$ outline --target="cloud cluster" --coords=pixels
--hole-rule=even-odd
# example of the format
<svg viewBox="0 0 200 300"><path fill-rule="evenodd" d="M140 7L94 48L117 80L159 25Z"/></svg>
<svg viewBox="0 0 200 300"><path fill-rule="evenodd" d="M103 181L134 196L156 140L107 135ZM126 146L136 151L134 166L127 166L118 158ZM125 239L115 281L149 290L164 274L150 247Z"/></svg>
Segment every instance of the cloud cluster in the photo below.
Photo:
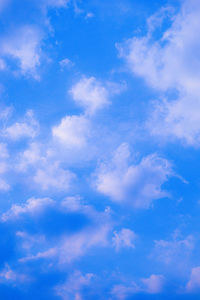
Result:
<svg viewBox="0 0 200 300"><path fill-rule="evenodd" d="M6 212L1 215L1 222L14 225L18 237L22 242L21 246L26 250L24 254L25 256L20 258L20 263L25 263L31 261L36 261L42 259L51 260L61 265L70 263L75 260L78 259L93 247L104 247L108 245L108 235L112 228L109 215L107 212L98 212L90 206L81 203L79 197L70 197L65 199L60 203L56 203L56 201L48 198L34 198L28 199L23 205L15 204ZM29 222L30 226L24 231L23 223Z"/></svg>
<svg viewBox="0 0 200 300"><path fill-rule="evenodd" d="M146 36L140 37L134 37L128 40L123 46L119 46L121 55L126 60L127 64L133 73L145 79L149 86L159 91L166 93L164 100L155 104L153 115L149 121L148 126L152 134L162 137L174 137L179 139L190 145L199 146L200 138L200 124L198 116L200 105L200 93L199 84L200 80L199 63L199 53L200 45L198 37L198 29L200 25L200 13L199 2L196 0L185 0L182 5L181 10L178 14L174 14L168 9L163 9L148 20L148 31ZM162 26L166 18L170 25L167 28ZM169 92L174 93L175 100L169 98ZM157 34L162 29L162 35Z"/></svg>

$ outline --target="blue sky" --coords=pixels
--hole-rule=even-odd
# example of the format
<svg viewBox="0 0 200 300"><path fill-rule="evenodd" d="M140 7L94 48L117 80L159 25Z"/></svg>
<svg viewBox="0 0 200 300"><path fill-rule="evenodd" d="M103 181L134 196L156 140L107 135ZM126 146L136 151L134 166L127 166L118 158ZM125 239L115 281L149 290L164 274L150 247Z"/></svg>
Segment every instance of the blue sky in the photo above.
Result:
<svg viewBox="0 0 200 300"><path fill-rule="evenodd" d="M198 299L200 292L200 200L199 196L200 182L199 170L200 128L200 54L199 50L200 4L198 0L161 0L157 1L133 0L81 0L0 0L0 198L0 291L1 299L99 300L160 299Z"/></svg>

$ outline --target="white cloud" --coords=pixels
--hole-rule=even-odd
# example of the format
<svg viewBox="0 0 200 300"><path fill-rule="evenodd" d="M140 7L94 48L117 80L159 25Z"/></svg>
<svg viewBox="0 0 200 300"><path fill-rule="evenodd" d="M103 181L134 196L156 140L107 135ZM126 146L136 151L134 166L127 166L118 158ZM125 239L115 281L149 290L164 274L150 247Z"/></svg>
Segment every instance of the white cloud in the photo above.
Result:
<svg viewBox="0 0 200 300"><path fill-rule="evenodd" d="M137 236L132 230L125 228L124 228L119 232L114 232L114 236L112 240L113 240L113 244L115 247L117 251L124 247L131 248L135 248L135 241L137 237Z"/></svg>
<svg viewBox="0 0 200 300"><path fill-rule="evenodd" d="M3 222L17 218L21 215L25 214L36 215L40 213L46 209L47 207L52 206L55 204L53 200L48 198L31 198L27 200L25 204L21 205L17 204L12 205L12 206L7 212L3 214L1 218Z"/></svg>
<svg viewBox="0 0 200 300"><path fill-rule="evenodd" d="M68 191L71 189L73 182L76 178L76 175L69 170L63 165L62 160L59 160L59 156L58 153L53 152L53 156L49 145L41 144L35 142L30 144L28 148L23 152L19 154L18 159L16 166L16 171L21 172L27 174L27 178L29 183L31 182L34 183L34 189L36 187L45 191L49 190L59 192Z"/></svg>
<svg viewBox="0 0 200 300"><path fill-rule="evenodd" d="M2 220L7 221L11 220L17 216L23 214L29 214L34 215L42 212L50 206L54 206L57 210L67 214L73 212L79 213L85 215L90 222L82 229L78 232L68 234L63 232L62 234L57 236L56 242L49 243L47 238L45 236L41 236L42 245L37 252L33 246L33 252L28 248L27 256L21 258L20 262L32 261L42 259L50 259L55 261L61 265L70 263L85 255L92 247L105 247L109 245L108 240L108 236L112 228L112 225L110 221L110 216L108 212L98 212L90 206L81 203L79 197L68 197L60 203L59 203L44 201L37 208L37 198L34 204L28 202L23 206L13 206L9 211L2 215ZM24 244L32 245L37 240L36 237L30 238L32 237L23 233L19 233L21 237L25 239ZM34 209L31 209L33 205Z"/></svg>
<svg viewBox="0 0 200 300"><path fill-rule="evenodd" d="M22 262L41 259L41 258L46 259L50 259L54 258L58 260L58 263L62 265L67 263L67 264L72 262L78 259L83 256L93 247L105 247L109 241L107 241L109 230L110 232L110 227L108 224L100 226L93 224L93 228L88 228L84 230L79 233L69 236L64 236L61 240L57 242L57 245L47 249L46 251L39 252L35 255L28 256L19 260Z"/></svg>
<svg viewBox="0 0 200 300"><path fill-rule="evenodd" d="M91 115L95 113L95 112L109 104L109 93L106 87L104 87L102 83L98 81L93 77L88 78L84 77L80 80L80 81L73 86L70 91L75 102L86 110L86 114L87 113Z"/></svg>
<svg viewBox="0 0 200 300"><path fill-rule="evenodd" d="M200 24L200 8L198 0L184 0L181 9L177 15L170 14L168 9L162 9L160 13L150 18L148 22L148 32L146 36L129 39L123 46L119 46L121 56L125 58L127 64L133 73L145 79L148 84L155 89L166 92L175 89L178 95L176 100L158 103L156 110L153 115L153 120L150 118L148 125L152 134L162 137L170 136L181 139L186 143L192 145L199 146L200 142L200 124L198 116L200 109L200 70L199 72L200 60L200 42L198 36L198 31ZM160 38L154 38L159 35L156 30L162 30L162 22L166 16L171 25L165 30Z"/></svg>
<svg viewBox="0 0 200 300"><path fill-rule="evenodd" d="M126 60L133 73L134 73L144 78L149 84L155 88L165 90L171 88L175 88L181 91L199 90L200 73L197 67L199 55L199 51L198 51L200 44L198 37L199 19L200 11L199 2L196 0L185 0L183 3L180 13L174 16L170 16L171 25L162 35L160 39L156 40L153 35L155 30L161 27L161 23L165 17L169 19L169 10L165 9L161 10L160 16L157 14L149 20L147 36L141 37L135 37L127 41L124 46L119 46L122 55Z"/></svg>
<svg viewBox="0 0 200 300"><path fill-rule="evenodd" d="M2 130L2 135L5 137L15 141L24 138L33 138L38 134L39 130L39 125L37 121L35 120L33 112L30 110L26 112L24 119L22 122L17 122L6 128Z"/></svg>
<svg viewBox="0 0 200 300"><path fill-rule="evenodd" d="M183 271L183 263L187 264L186 263L186 259L190 254L194 247L194 238L191 234L183 238L180 233L180 232L176 230L173 234L171 239L167 240L156 240L155 243L155 247L153 252L153 256L156 257L157 260L161 261L166 264L176 263L176 267L178 268L180 258L181 258L180 265Z"/></svg>
<svg viewBox="0 0 200 300"><path fill-rule="evenodd" d="M149 208L153 200L168 196L168 193L162 189L162 185L167 181L169 177L173 175L171 164L165 159L158 157L156 154L150 155L142 159L140 163L133 165L129 165L130 152L127 144L122 144L114 154L111 162L99 165L101 166L96 172L96 180L95 184L97 191L110 197L114 201L121 203L127 203L136 208Z"/></svg>
<svg viewBox="0 0 200 300"><path fill-rule="evenodd" d="M141 293L152 294L157 294L162 292L165 280L164 276L160 275L156 275L152 274L149 278L144 278L140 279L141 284L136 284L135 282L131 282L127 284L118 284L113 287L111 291L112 296L114 296L114 299L124 300L133 295Z"/></svg>
<svg viewBox="0 0 200 300"><path fill-rule="evenodd" d="M11 222L14 224L20 220L35 219L40 220L49 209L53 209L57 217L57 213L66 214L66 218L69 213L72 214L85 216L86 223L80 230L72 232L65 231L65 227L54 239L49 239L47 231L41 233L40 229L34 233L30 233L25 231L17 231L16 235L22 250L22 256L19 260L22 264L28 261L41 260L39 259L48 260L60 265L68 264L78 259L86 254L91 249L97 247L104 247L109 246L109 236L112 229L112 225L110 221L110 215L108 211L102 212L98 212L91 206L84 204L78 196L73 196L65 198L62 202L57 202L49 198L34 198L28 199L24 204L13 204L10 209L1 215L1 222Z"/></svg>
<svg viewBox="0 0 200 300"><path fill-rule="evenodd" d="M86 145L90 134L90 123L88 119L84 116L77 116L73 115L75 116L67 116L63 118L58 126L54 126L52 130L52 134L54 138L55 138L65 146L67 147L71 147L80 148Z"/></svg>
<svg viewBox="0 0 200 300"><path fill-rule="evenodd" d="M189 292L199 292L200 290L200 267L195 267L194 269L193 267L191 273L190 278L186 286L186 291Z"/></svg>
<svg viewBox="0 0 200 300"><path fill-rule="evenodd" d="M28 168L30 166L35 166L35 167L39 165L41 167L45 162L46 164L46 157L43 156L41 152L41 145L37 143L31 143L27 149L19 155L19 161L17 164L16 168L18 171L22 171L25 172Z"/></svg>
<svg viewBox="0 0 200 300"><path fill-rule="evenodd" d="M41 48L41 33L35 27L27 26L19 28L9 36L5 37L1 42L2 45L1 52L5 57L10 57L18 61L20 70L22 74L27 74L32 76L38 78L37 72L37 68L40 64Z"/></svg>
<svg viewBox="0 0 200 300"><path fill-rule="evenodd" d="M165 281L163 276L161 275L156 275L152 274L149 278L145 278L141 279L141 280L145 287L145 291L148 293L152 294L156 294L161 293L163 288L164 282Z"/></svg>
<svg viewBox="0 0 200 300"><path fill-rule="evenodd" d="M114 286L111 291L111 295L114 296L114 299L123 300L128 299L126 298L137 293L140 291L140 287L139 287L134 283L136 282L132 282L132 283L128 285L120 284Z"/></svg>
<svg viewBox="0 0 200 300"><path fill-rule="evenodd" d="M55 189L59 190L60 191L68 191L71 185L72 181L76 176L71 171L63 169L64 168L60 167L59 163L53 163L49 162L49 164L44 165L44 167L38 167L34 176L33 177L34 182L44 190Z"/></svg>
<svg viewBox="0 0 200 300"><path fill-rule="evenodd" d="M81 293L82 288L90 285L94 276L94 274L90 273L83 275L82 275L80 271L75 271L68 279L64 284L56 286L55 291L56 289L56 294L62 298L64 300L69 300L73 298L75 300L81 300L83 299Z"/></svg>

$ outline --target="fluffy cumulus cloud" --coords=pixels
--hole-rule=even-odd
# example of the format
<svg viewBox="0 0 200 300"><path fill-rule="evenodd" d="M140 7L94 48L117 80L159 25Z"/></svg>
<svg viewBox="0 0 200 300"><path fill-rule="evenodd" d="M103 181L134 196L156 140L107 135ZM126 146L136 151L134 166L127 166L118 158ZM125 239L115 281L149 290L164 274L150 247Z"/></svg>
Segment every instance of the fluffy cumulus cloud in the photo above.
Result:
<svg viewBox="0 0 200 300"><path fill-rule="evenodd" d="M83 77L82 79L71 88L70 92L75 102L79 105L85 109L88 114L93 114L98 110L109 104L109 93L106 87L103 86L101 82L97 81L94 77L88 77L90 78Z"/></svg>
<svg viewBox="0 0 200 300"><path fill-rule="evenodd" d="M35 174L33 178L34 182L44 190L52 189L56 189L60 191L68 191L70 187L73 180L76 177L75 174L70 171L59 166L59 163L55 163L51 165L51 163L47 164L45 164L44 167L38 167Z"/></svg>
<svg viewBox="0 0 200 300"><path fill-rule="evenodd" d="M67 147L72 147L79 148L84 146L87 144L87 140L90 134L90 123L88 119L84 116L82 115L78 116L74 115L75 116L67 116L62 119L59 125L53 127L52 132L53 137L57 139L60 142Z"/></svg>
<svg viewBox="0 0 200 300"><path fill-rule="evenodd" d="M110 99L112 95L118 94L123 91L126 87L125 88L125 84L119 84L112 82L107 82L103 83L99 81L94 77L83 77L74 85L73 85L69 92L72 96L72 97L76 104L83 108L88 115L93 115L99 110L105 107L110 104Z"/></svg>
<svg viewBox="0 0 200 300"><path fill-rule="evenodd" d="M33 183L35 188L45 191L64 192L69 191L73 185L73 183L76 179L75 173L70 170L65 166L64 167L63 162L58 156L58 152L54 151L52 156L52 152L51 148L46 147L43 143L34 142L29 144L27 148L23 151L18 154L17 161L15 165L15 172L21 175L26 174L28 181Z"/></svg>
<svg viewBox="0 0 200 300"><path fill-rule="evenodd" d="M154 200L168 196L167 192L162 189L162 185L167 181L169 177L173 175L172 166L167 160L159 157L155 154L145 157L137 164L129 164L130 156L129 148L127 144L122 144L115 152L110 163L102 163L96 173L96 180L95 184L97 191L110 197L115 202L128 204L135 208L149 208L153 201Z"/></svg>
<svg viewBox="0 0 200 300"><path fill-rule="evenodd" d="M14 141L19 140L25 138L34 138L39 132L39 124L35 118L34 117L33 111L29 110L30 111L27 111L25 115L24 120L17 122L3 129L2 130L2 136Z"/></svg>
<svg viewBox="0 0 200 300"><path fill-rule="evenodd" d="M198 115L200 104L200 92L199 85L200 79L199 66L199 49L200 45L198 37L199 19L200 13L199 2L196 0L185 0L179 13L174 15L170 9L161 9L161 11L150 18L148 22L148 32L146 36L133 38L128 40L125 45L119 47L121 54L125 59L129 67L133 73L145 79L148 84L155 89L166 92L175 90L178 95L176 99L172 101L169 99L159 102L156 106L156 113L153 114L153 122L150 118L149 126L153 134L176 137L191 145L199 145L200 137L200 125ZM157 32L163 29L162 25L167 17L169 26L162 31L161 37ZM155 38L156 35L161 38Z"/></svg>
<svg viewBox="0 0 200 300"><path fill-rule="evenodd" d="M38 79L37 68L40 64L41 50L41 40L42 36L40 30L33 26L24 26L18 29L9 36L2 39L1 44L2 42L1 53L4 57L12 59L16 61L22 74L33 76Z"/></svg>

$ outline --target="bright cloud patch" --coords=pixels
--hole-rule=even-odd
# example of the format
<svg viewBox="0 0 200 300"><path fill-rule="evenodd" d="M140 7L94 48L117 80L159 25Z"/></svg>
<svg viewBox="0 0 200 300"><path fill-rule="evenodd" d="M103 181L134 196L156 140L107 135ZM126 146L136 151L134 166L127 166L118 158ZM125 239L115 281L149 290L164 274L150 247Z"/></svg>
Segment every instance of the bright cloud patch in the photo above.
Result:
<svg viewBox="0 0 200 300"><path fill-rule="evenodd" d="M39 126L38 122L34 119L34 116L32 111L27 111L23 121L15 123L2 130L2 135L7 138L13 140L18 140L24 138L33 138L38 134L39 130Z"/></svg>
<svg viewBox="0 0 200 300"><path fill-rule="evenodd" d="M142 37L135 37L127 41L125 45L119 48L122 56L124 57L129 67L133 73L145 79L149 86L155 89L163 91L177 90L178 95L177 99L172 101L168 100L157 104L156 110L149 122L148 126L153 134L161 136L170 136L178 138L191 145L199 146L200 125L198 115L200 104L199 100L200 94L199 83L200 83L199 60L200 59L199 52L200 45L198 37L198 29L200 25L199 16L200 18L200 10L198 1L194 0L190 1L184 1L181 12L174 16L170 10L164 9L150 18L148 24L148 32L146 36ZM162 28L162 24L167 19L171 24L162 34L161 39L155 39L156 32Z"/></svg>
<svg viewBox="0 0 200 300"><path fill-rule="evenodd" d="M106 88L99 82L93 77L87 78L84 77L76 84L71 88L70 93L71 93L73 98L76 103L85 109L88 114L93 114L98 110L102 108L109 103L108 99L109 95L107 88Z"/></svg>
<svg viewBox="0 0 200 300"><path fill-rule="evenodd" d="M96 174L96 189L100 192L110 197L114 201L131 205L136 208L149 208L153 201L160 198L166 197L169 195L162 188L163 183L167 181L169 176L173 175L171 164L166 160L154 154L143 158L139 164L129 164L130 153L127 144L122 144L115 152L111 162L108 164L101 164L99 169Z"/></svg>
<svg viewBox="0 0 200 300"><path fill-rule="evenodd" d="M40 65L40 54L41 50L40 48L41 34L36 28L28 26L24 26L24 27L17 29L15 33L8 38L5 38L2 42L2 49L1 51L3 55L11 58L16 59L19 64L20 71L24 74L28 74L32 75L37 78L36 68Z"/></svg>
<svg viewBox="0 0 200 300"><path fill-rule="evenodd" d="M90 124L86 117L84 116L66 116L66 117L62 119L60 124L57 126L53 127L52 131L53 137L57 138L61 143L67 147L81 147L85 146L87 142L87 138L89 137L90 129Z"/></svg>

